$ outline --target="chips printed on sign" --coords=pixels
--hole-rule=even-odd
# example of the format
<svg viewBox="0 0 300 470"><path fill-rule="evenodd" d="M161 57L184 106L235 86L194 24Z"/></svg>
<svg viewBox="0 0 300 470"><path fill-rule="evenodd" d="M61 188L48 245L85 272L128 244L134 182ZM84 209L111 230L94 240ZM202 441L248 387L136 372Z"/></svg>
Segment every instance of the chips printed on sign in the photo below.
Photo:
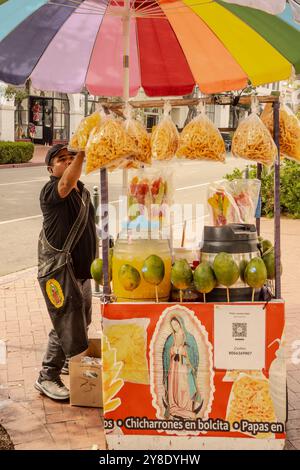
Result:
<svg viewBox="0 0 300 470"><path fill-rule="evenodd" d="M123 125L118 121L108 117L99 129L95 128L91 133L86 148L86 157L87 161L86 166L86 174L103 167L106 167L112 164L115 164L117 160L124 159L130 156L135 156L136 152L136 148L131 139L129 139Z"/></svg>
<svg viewBox="0 0 300 470"><path fill-rule="evenodd" d="M298 119L288 107L284 105L280 108L279 115L279 119L280 131L279 135L280 151L281 156L300 162L300 124ZM268 129L273 136L274 127L273 108L271 103L267 103L261 115L261 119Z"/></svg>
<svg viewBox="0 0 300 470"><path fill-rule="evenodd" d="M265 423L274 423L277 421L270 392L268 379L258 379L250 377L246 375L241 375L234 383L232 387L231 396L232 397L230 401L226 419L229 421L232 427L234 422L241 422L241 420L246 420L250 422ZM271 433L258 433L256 437L263 438L268 437Z"/></svg>
<svg viewBox="0 0 300 470"><path fill-rule="evenodd" d="M259 162L265 165L272 165L277 155L277 148L269 131L260 119L255 113L253 113L242 121L235 132L232 141L232 155L238 157L254 161Z"/></svg>
<svg viewBox="0 0 300 470"><path fill-rule="evenodd" d="M124 386L124 381L120 377L120 372L123 366L122 362L118 362L116 358L116 350L110 347L109 341L105 335L103 335L102 340L102 360L103 368L102 372L103 390L103 394L104 412L106 413L114 410L121 405L121 401L119 397L114 397L120 390Z"/></svg>
<svg viewBox="0 0 300 470"><path fill-rule="evenodd" d="M179 141L179 146L175 156L182 158L225 162L226 150L224 141L220 133L213 123L205 114L202 113L185 126L181 133Z"/></svg>
<svg viewBox="0 0 300 470"><path fill-rule="evenodd" d="M151 150L153 158L157 160L168 160L174 157L178 146L178 142L179 138L177 129L175 125L169 116L164 116L161 122L156 126L152 129L151 140Z"/></svg>
<svg viewBox="0 0 300 470"><path fill-rule="evenodd" d="M225 375L223 379L223 382L233 382L238 378L241 373L243 373L251 377L256 379L260 379L265 378L261 370L241 370L235 369L237 370L227 370Z"/></svg>
<svg viewBox="0 0 300 470"><path fill-rule="evenodd" d="M147 339L145 327L143 327L140 323L122 321L105 327L105 333L112 348L116 349L117 360L123 362L123 367L121 371L120 376L124 381L145 384L149 384L149 379L148 364L146 356L146 349Z"/></svg>
<svg viewBox="0 0 300 470"><path fill-rule="evenodd" d="M69 145L69 149L78 151L81 150L85 150L91 131L95 128L99 128L101 124L102 118L99 112L94 112L94 113L81 120L80 124L71 138Z"/></svg>

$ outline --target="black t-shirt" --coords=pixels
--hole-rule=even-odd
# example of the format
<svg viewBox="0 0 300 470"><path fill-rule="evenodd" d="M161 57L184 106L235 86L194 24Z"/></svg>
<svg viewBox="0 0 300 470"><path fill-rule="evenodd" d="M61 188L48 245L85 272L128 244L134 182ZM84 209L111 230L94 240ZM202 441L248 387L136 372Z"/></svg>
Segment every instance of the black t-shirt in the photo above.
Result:
<svg viewBox="0 0 300 470"><path fill-rule="evenodd" d="M61 249L62 248L71 228L77 217L82 203L81 194L84 186L82 182L78 181L79 194L74 188L66 198L60 198L58 191L58 187L59 177L51 176L49 182L42 188L40 196L40 204L44 219L43 224L47 240L54 248ZM80 239L72 251L72 256L76 279L86 279L91 278L90 270L90 266L95 257L96 249L96 239L94 209L90 202L88 220L87 225Z"/></svg>

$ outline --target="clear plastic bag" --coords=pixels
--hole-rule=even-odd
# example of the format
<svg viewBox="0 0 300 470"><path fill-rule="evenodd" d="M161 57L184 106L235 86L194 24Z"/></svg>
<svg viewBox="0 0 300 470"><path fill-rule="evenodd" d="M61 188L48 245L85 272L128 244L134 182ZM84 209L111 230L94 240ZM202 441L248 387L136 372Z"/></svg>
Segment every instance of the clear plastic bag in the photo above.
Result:
<svg viewBox="0 0 300 470"><path fill-rule="evenodd" d="M300 125L299 121L296 116L288 106L282 104L280 108L279 114L280 134L279 140L280 144L280 152L281 156L300 162ZM274 125L273 116L273 108L271 103L267 103L261 115L261 119L268 129L273 136Z"/></svg>
<svg viewBox="0 0 300 470"><path fill-rule="evenodd" d="M153 158L157 160L170 160L175 156L178 145L179 137L178 131L169 114L171 109L170 103L166 103L164 110L164 114L162 119L157 126L152 129L151 140L151 150Z"/></svg>
<svg viewBox="0 0 300 470"><path fill-rule="evenodd" d="M226 225L230 223L235 223L240 222L240 216L238 207L230 193L228 186L228 182L225 181L219 184L213 183L208 187L207 198L208 209L210 216L210 221L211 225L216 226L221 226Z"/></svg>
<svg viewBox="0 0 300 470"><path fill-rule="evenodd" d="M103 120L103 115L97 111L92 114L82 119L80 123L75 132L71 138L69 144L69 150L76 151L84 151L85 149L91 132L94 128L99 129Z"/></svg>
<svg viewBox="0 0 300 470"><path fill-rule="evenodd" d="M208 197L207 199L210 216L211 224L215 226L220 226L232 223L238 223L251 224L255 222L255 215L260 192L261 182L256 179L235 179L237 180L227 181L225 180L218 184L216 183L211 184L208 189Z"/></svg>
<svg viewBox="0 0 300 470"><path fill-rule="evenodd" d="M138 217L142 215L147 220L163 222L166 216L166 212L173 201L173 186L172 182L173 170L165 168L144 168L137 171L130 172L130 176L127 194L128 200L128 217L129 221L133 221Z"/></svg>
<svg viewBox="0 0 300 470"><path fill-rule="evenodd" d="M128 135L128 138L132 140L132 145L136 147L136 153L135 157L136 163L147 164L151 164L151 152L150 137L145 128L140 122L132 118L128 118L124 123L124 127Z"/></svg>
<svg viewBox="0 0 300 470"><path fill-rule="evenodd" d="M238 208L239 212L239 222L247 224L251 224L255 222L255 216L256 210L258 203L261 185L260 180L256 179L238 179L228 182L228 190L233 198Z"/></svg>
<svg viewBox="0 0 300 470"><path fill-rule="evenodd" d="M136 147L132 145L132 141L128 137L122 123L111 118L107 118L99 129L98 128L94 128L91 133L86 148L86 174L103 167L108 167L113 164L118 166L125 162L126 158L130 156L135 155Z"/></svg>
<svg viewBox="0 0 300 470"><path fill-rule="evenodd" d="M205 108L202 107L199 115L195 117L192 121L185 126L181 133L179 141L179 146L175 156L180 158L195 159L201 160L218 161L225 162L226 150L224 141L219 131L214 124L205 114Z"/></svg>
<svg viewBox="0 0 300 470"><path fill-rule="evenodd" d="M232 141L232 146L231 150L233 156L261 163L268 166L272 165L277 155L277 148L269 131L267 128L254 111L249 116L242 121L235 132Z"/></svg>

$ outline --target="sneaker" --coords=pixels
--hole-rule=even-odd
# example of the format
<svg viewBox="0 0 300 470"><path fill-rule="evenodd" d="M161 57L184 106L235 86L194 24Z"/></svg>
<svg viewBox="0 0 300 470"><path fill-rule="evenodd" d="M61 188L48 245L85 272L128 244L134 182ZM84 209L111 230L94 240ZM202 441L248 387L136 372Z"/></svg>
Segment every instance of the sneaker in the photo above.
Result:
<svg viewBox="0 0 300 470"><path fill-rule="evenodd" d="M64 400L69 399L70 395L69 390L65 386L61 380L62 379L58 378L52 381L48 380L43 380L39 377L35 383L34 386L36 389L45 395L55 400Z"/></svg>
<svg viewBox="0 0 300 470"><path fill-rule="evenodd" d="M70 359L66 358L65 362L61 371L61 374L65 375L69 375L69 360Z"/></svg>

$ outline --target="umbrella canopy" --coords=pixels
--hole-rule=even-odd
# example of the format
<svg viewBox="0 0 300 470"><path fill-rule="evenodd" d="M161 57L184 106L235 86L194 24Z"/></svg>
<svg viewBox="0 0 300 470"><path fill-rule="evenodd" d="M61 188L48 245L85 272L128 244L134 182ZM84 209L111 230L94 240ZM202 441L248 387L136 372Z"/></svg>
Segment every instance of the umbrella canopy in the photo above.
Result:
<svg viewBox="0 0 300 470"><path fill-rule="evenodd" d="M284 12L277 16L257 9L217 0L142 0L130 1L130 95L134 96L141 86L148 96L184 95L190 93L196 83L203 93L213 93L244 88L249 82L254 86L290 78L294 67L296 73L300 74L300 28L294 21L288 4ZM85 86L92 95L123 96L123 23L122 18L124 7L122 0L55 0L51 1L35 0L0 0L0 80L15 85L23 85L30 77L34 88L72 93L80 92Z"/></svg>
<svg viewBox="0 0 300 470"><path fill-rule="evenodd" d="M271 0L273 1L267 0L223 0L229 3L237 4L239 5L246 6L262 10L272 14L278 14L284 11L286 4L286 0Z"/></svg>

